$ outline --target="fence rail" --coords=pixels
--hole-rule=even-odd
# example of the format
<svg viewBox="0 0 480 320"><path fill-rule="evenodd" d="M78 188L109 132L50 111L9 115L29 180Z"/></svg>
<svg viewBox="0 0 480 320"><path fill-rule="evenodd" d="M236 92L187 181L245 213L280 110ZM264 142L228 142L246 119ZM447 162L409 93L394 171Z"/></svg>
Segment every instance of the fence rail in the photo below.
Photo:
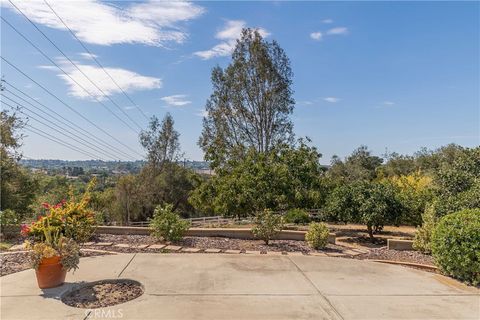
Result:
<svg viewBox="0 0 480 320"><path fill-rule="evenodd" d="M206 216L208 217L189 218L184 220L190 221L191 225L194 226L202 226L211 224L222 225L228 224L234 222L234 219L230 218L226 218L222 216ZM131 222L130 221L129 226L141 227L148 227L150 221L141 221L139 222Z"/></svg>

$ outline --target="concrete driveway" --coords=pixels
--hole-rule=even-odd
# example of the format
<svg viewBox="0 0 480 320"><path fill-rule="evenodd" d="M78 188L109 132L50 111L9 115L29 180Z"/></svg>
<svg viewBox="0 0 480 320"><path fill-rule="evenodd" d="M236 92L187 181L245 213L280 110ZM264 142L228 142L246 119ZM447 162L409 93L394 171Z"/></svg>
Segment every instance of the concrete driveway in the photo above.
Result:
<svg viewBox="0 0 480 320"><path fill-rule="evenodd" d="M61 287L42 291L36 287L34 271L30 270L0 278L1 292L1 319L210 319L263 319L480 319L480 291L439 275L403 267L358 260L325 257L206 254L119 254L106 256L83 258L79 270L67 276L67 284ZM140 281L145 287L144 295L132 301L109 308L90 310L79 309L66 306L59 299L60 295L80 282L115 278L126 278Z"/></svg>

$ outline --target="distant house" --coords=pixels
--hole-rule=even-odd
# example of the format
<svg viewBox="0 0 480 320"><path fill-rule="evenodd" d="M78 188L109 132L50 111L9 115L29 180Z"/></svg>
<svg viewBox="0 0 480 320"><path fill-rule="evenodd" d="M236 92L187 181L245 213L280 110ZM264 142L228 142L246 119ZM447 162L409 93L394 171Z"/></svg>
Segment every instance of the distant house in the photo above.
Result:
<svg viewBox="0 0 480 320"><path fill-rule="evenodd" d="M211 169L194 169L194 171L198 174L204 175L213 176L215 175L215 171Z"/></svg>

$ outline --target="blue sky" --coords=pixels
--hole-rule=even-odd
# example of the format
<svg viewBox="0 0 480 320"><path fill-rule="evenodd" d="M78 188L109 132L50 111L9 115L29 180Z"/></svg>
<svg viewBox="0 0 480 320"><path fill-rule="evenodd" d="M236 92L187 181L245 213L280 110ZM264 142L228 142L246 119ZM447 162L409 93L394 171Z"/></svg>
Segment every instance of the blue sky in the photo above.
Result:
<svg viewBox="0 0 480 320"><path fill-rule="evenodd" d="M386 147L390 152L411 153L422 147L435 148L452 142L467 146L479 145L480 104L479 61L479 2L469 2L192 2L172 3L148 1L144 2L101 2L90 0L82 2L60 2L49 0L50 4L130 96L149 116L154 114L161 118L168 111L174 116L183 152L188 159L201 160L204 156L196 144L202 128L202 111L206 100L211 93L210 72L215 65L226 66L230 60L229 54L241 28L245 26L258 28L269 40L276 39L292 61L296 106L293 117L297 136L309 136L323 155L321 163L328 163L334 154L344 157L361 144L367 145L377 154L384 153ZM78 111L139 153L143 154L136 134L66 78L41 55L1 21L1 55L22 69ZM43 2L21 2L17 0L15 4L86 73L89 77L139 124L145 126L147 121L118 90ZM23 17L3 0L1 16L16 27L107 106L124 118L122 114L107 100ZM91 132L135 157L140 157L91 126L16 72L2 60L1 71L6 80ZM24 154L31 158L84 159L88 157L29 133L23 148ZM31 120L36 127L59 136L49 129Z"/></svg>

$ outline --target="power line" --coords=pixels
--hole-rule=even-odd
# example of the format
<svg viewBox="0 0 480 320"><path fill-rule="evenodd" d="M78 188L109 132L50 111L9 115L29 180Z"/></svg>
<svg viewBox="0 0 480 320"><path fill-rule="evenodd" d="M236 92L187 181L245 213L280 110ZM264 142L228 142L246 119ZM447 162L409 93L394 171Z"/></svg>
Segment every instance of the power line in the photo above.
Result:
<svg viewBox="0 0 480 320"><path fill-rule="evenodd" d="M89 123L97 129L101 131L105 134L134 153L140 156L140 158L144 156L140 154L139 153L128 146L94 123L66 103L42 85L33 79L20 69L4 57L2 55L1 58L4 61L18 72L20 73L34 83L51 96L64 105L83 119Z"/></svg>
<svg viewBox="0 0 480 320"><path fill-rule="evenodd" d="M149 120L148 116L142 110L118 84L115 80L107 71L103 66L96 58L95 56L84 44L69 27L64 21L51 6L46 0L44 0L45 3L50 9L57 17L67 29L71 34L80 44L84 49L97 64L105 73L119 89L128 100L139 110L146 120Z"/></svg>
<svg viewBox="0 0 480 320"><path fill-rule="evenodd" d="M123 123L136 134L140 133L131 126L110 109L101 101L93 94L90 92L69 74L53 60L46 54L37 46L23 34L11 24L3 17L0 17L1 19L34 48L38 51L48 60L66 75L70 79L90 96L105 108L109 112L119 120ZM74 66L76 66L69 58L64 55ZM90 81L92 81L88 77L84 74L85 77ZM79 70L83 75L83 73L79 68ZM59 49L62 54L64 53ZM136 125L141 128L138 124ZM104 95L108 98L110 97Z"/></svg>
<svg viewBox="0 0 480 320"><path fill-rule="evenodd" d="M3 82L39 105L53 113L54 115L50 114L41 108L33 104L29 101L18 95L12 91L6 86L4 90L19 99L28 104L37 110L53 118L64 125L73 130L79 134L89 138L101 147L106 148L127 158L135 160L136 159L128 154L97 137L88 131L82 128L73 122L64 117L52 109L38 101L6 80L2 80ZM64 122L70 123L68 124Z"/></svg>
<svg viewBox="0 0 480 320"><path fill-rule="evenodd" d="M82 151L74 146L70 144L52 136L45 132L30 125L27 125L29 126L24 128L24 129L31 132L43 137L49 140L57 143L72 150L85 155L92 158L93 159L98 159L104 161L106 160L99 158L98 158L94 155L91 154L87 152Z"/></svg>
<svg viewBox="0 0 480 320"><path fill-rule="evenodd" d="M25 106L21 104L7 96L2 93L2 96L18 106L21 107L19 112L32 119L57 132L62 135L66 136L71 139L79 143L83 146L88 148L94 151L104 155L113 160L117 160L117 157L109 153L89 144L89 142L87 141L65 128L59 127L61 130L58 129L48 124L49 119L46 118ZM46 123L33 116L32 115L22 111L22 109L28 110L30 112L48 122ZM1 101L6 105L13 109L14 107L4 101ZM79 141L78 139L82 140L83 142Z"/></svg>
<svg viewBox="0 0 480 320"><path fill-rule="evenodd" d="M126 117L141 129L141 127L116 103L107 95L103 92L103 90L96 85L74 62L48 37L39 27L20 10L11 0L8 1L34 26L36 30L42 34L59 52L87 78L93 85L119 109ZM63 24L63 20L60 19ZM53 9L49 6L52 11ZM54 14L58 17L56 13Z"/></svg>
<svg viewBox="0 0 480 320"><path fill-rule="evenodd" d="M75 151L83 154L93 158L94 159L98 159L104 161L106 160L104 159L103 159L91 153L73 145L63 140L53 136L46 132L31 125L31 124L27 123L26 125L31 128L30 129L26 127L24 129L31 132L35 133L47 139L62 145ZM15 110L15 108L4 101L1 101L1 103L6 105L12 109L13 110ZM34 132L37 131L39 132Z"/></svg>

